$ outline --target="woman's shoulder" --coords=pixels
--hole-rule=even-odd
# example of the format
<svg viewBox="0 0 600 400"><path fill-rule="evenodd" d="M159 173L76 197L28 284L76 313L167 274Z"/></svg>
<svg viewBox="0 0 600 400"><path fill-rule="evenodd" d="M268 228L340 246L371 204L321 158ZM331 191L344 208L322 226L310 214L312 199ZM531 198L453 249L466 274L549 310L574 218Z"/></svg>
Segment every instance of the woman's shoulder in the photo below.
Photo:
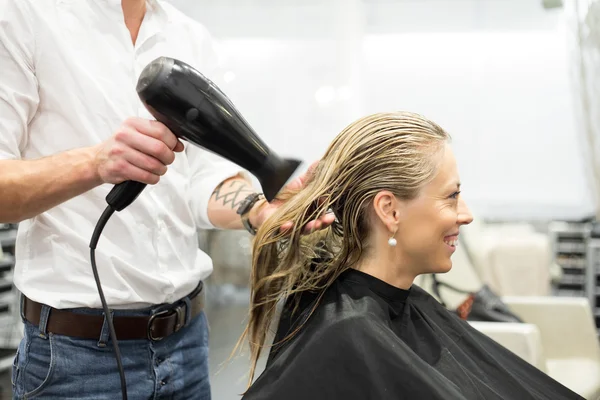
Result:
<svg viewBox="0 0 600 400"><path fill-rule="evenodd" d="M379 302L367 293L348 292L345 288L335 283L320 295L313 293L303 293L299 299L288 299L282 313L279 323L278 336L283 337L288 333L296 329L299 334L305 334L312 338L317 332L319 336L332 334L336 334L341 330L355 328L360 325L369 326L376 324L385 324L386 315ZM293 307L298 304L297 310Z"/></svg>
<svg viewBox="0 0 600 400"><path fill-rule="evenodd" d="M297 349L303 352L309 351L317 354L326 350L337 349L341 351L349 351L356 343L355 339L358 334L364 342L370 336L375 337L387 330L393 334L385 320L378 312L367 305L356 305L350 306L346 303L330 302L324 301L310 314L306 316L304 323L288 329L284 332L279 332L278 337L283 338L288 334L294 332L288 341L282 343L282 348L286 348L288 353L294 354Z"/></svg>

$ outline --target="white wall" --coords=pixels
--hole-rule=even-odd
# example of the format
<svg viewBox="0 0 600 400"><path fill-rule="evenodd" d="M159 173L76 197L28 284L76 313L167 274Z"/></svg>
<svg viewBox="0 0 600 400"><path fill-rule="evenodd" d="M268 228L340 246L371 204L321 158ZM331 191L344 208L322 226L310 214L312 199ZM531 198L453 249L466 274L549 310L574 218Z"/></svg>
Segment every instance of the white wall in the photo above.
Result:
<svg viewBox="0 0 600 400"><path fill-rule="evenodd" d="M478 216L493 218L579 218L592 212L575 125L569 77L569 64L560 11L545 11L537 0L468 0L368 1L349 0L297 1L223 1L215 5L205 1L188 2L180 0L173 3L207 26L219 40L224 64L222 75L214 78L267 143L280 152L310 161L320 155L334 136L347 124L367 113L387 110L404 109L422 113L442 125L453 137L464 186L463 193Z"/></svg>
<svg viewBox="0 0 600 400"><path fill-rule="evenodd" d="M453 135L465 186L464 193L479 213L491 216L541 217L577 213L590 206L574 125L567 66L561 33L554 31L512 32L416 33L382 37L370 37L365 40L366 75L363 83L372 89L386 81L385 90L363 90L365 112L388 108L399 108L417 110L437 121ZM385 50L394 47L403 49L397 52Z"/></svg>

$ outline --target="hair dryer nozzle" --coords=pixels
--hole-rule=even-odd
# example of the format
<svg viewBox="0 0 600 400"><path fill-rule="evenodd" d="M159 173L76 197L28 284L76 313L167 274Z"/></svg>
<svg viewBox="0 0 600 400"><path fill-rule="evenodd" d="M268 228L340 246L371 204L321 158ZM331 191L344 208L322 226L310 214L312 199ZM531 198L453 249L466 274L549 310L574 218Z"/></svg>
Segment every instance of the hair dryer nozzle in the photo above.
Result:
<svg viewBox="0 0 600 400"><path fill-rule="evenodd" d="M253 173L258 179L263 190L263 193L267 201L272 201L293 175L300 165L301 161L293 159L282 159L271 153L264 164L261 169Z"/></svg>

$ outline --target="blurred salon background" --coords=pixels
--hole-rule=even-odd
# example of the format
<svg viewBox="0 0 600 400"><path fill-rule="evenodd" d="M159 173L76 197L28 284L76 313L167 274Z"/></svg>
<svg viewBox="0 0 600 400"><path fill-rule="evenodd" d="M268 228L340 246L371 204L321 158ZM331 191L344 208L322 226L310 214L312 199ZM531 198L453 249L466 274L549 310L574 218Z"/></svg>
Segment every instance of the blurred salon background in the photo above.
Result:
<svg viewBox="0 0 600 400"><path fill-rule="evenodd" d="M596 226L600 213L600 0L169 0L175 6L206 26L213 36L220 59L218 73L210 77L223 90L266 143L282 155L298 158L308 163L321 157L331 140L348 124L370 112L408 110L424 114L450 133L460 169L463 194L477 221L462 233L452 272L440 279L473 293L486 285L523 319L523 323L474 324L528 361L590 400L600 397L600 225ZM246 232L202 231L199 245L213 257L214 272L208 282L212 388L214 399L237 399L245 388L249 363L244 353L227 360L246 322L251 238ZM7 356L0 364L5 383L21 329L11 287L11 256L14 252L14 226L4 225L0 234L4 258L0 257L4 286L0 286L0 342ZM450 308L460 306L461 296L447 288L440 293ZM10 377L1 393L10 396Z"/></svg>

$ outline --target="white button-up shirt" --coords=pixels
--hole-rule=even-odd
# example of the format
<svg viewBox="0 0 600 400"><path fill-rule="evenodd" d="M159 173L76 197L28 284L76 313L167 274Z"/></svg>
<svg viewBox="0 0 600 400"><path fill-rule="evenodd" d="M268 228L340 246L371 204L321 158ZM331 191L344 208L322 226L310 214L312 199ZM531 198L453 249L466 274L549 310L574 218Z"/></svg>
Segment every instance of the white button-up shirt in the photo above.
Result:
<svg viewBox="0 0 600 400"><path fill-rule="evenodd" d="M91 146L108 139L127 117L134 116L152 118L139 99L135 89L138 77L145 66L159 56L168 56L187 62L210 78L217 64L210 37L204 27L182 14L171 5L151 0L134 46L124 23L120 0L0 0L0 155L0 159L36 159L70 149ZM149 185L131 206L113 215L104 229L96 250L96 261L107 302L114 308L135 308L177 300L187 294L212 271L212 261L198 247L197 228L213 228L206 214L209 197L220 182L240 172L240 167L186 142L186 151L176 155L176 159L157 185ZM90 264L89 243L96 223L106 206L105 198L114 185L105 184L21 223L18 230L14 283L20 291L33 300L58 308L81 307L101 307Z"/></svg>

